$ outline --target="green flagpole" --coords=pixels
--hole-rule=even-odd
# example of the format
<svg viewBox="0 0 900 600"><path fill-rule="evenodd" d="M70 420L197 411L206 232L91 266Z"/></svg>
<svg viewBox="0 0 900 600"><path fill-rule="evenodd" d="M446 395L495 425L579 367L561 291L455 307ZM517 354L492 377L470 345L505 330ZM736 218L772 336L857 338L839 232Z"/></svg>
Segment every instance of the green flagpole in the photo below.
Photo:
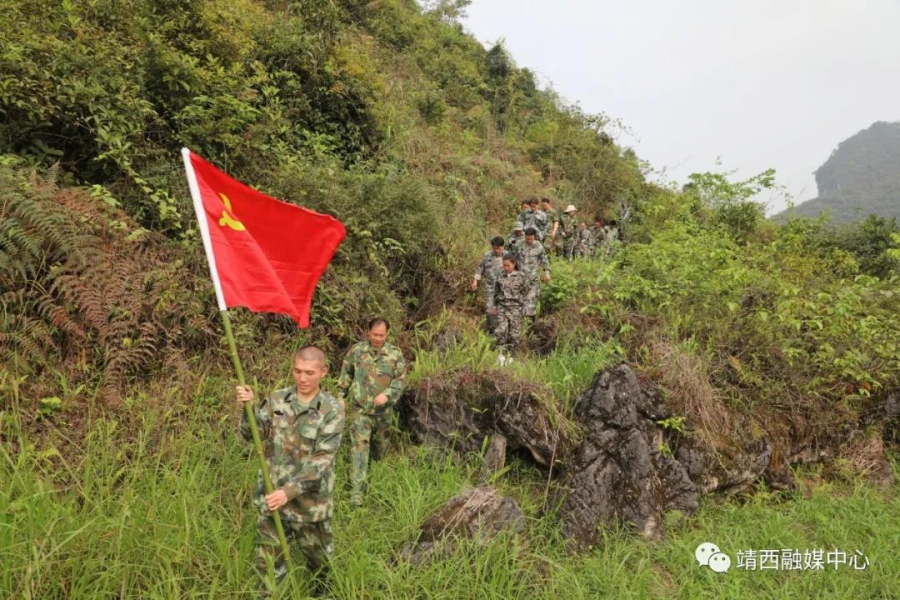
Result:
<svg viewBox="0 0 900 600"><path fill-rule="evenodd" d="M249 424L254 444L258 457L266 494L271 494L274 490L269 475L258 427L251 401L244 403L245 416ZM231 325L230 317L227 310L220 310L232 360L238 379L239 385L244 386L245 382L244 374L237 351ZM289 553L289 549L279 512L274 510L272 514L286 565L290 571L292 567Z"/></svg>

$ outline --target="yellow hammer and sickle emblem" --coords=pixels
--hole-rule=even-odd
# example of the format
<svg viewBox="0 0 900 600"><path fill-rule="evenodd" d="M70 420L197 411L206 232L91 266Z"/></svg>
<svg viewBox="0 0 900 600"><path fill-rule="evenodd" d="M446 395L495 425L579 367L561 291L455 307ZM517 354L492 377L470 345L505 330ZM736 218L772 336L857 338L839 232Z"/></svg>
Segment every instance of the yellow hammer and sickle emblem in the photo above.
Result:
<svg viewBox="0 0 900 600"><path fill-rule="evenodd" d="M223 202L225 208L222 213L219 223L220 226L227 226L236 231L245 231L245 226L231 214L232 209L230 199L225 194L220 192L218 194Z"/></svg>

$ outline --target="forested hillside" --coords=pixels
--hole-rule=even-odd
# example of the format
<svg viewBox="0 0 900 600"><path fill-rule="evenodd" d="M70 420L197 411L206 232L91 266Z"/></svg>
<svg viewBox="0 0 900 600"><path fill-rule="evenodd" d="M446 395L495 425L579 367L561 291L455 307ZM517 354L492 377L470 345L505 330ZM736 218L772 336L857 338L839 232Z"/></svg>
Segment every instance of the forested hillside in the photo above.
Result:
<svg viewBox="0 0 900 600"><path fill-rule="evenodd" d="M29 2L5 0L0 78L0 151L3 155L4 193L18 200L5 203L5 238L18 240L4 254L4 290L20 290L6 299L4 361L29 347L28 370L35 373L62 354L66 366L88 346L112 398L125 377L158 368L170 357L184 371L190 360L172 357L219 349L209 327L188 320L215 318L178 151L184 145L267 193L340 218L349 232L317 296L312 336L334 348L346 345L358 325L359 315L379 313L398 321L433 314L446 294L463 282L480 247L526 196L550 194L566 203L576 198L587 214L610 210L614 200L639 193L644 185L635 156L617 147L604 131L605 119L563 106L551 92L538 90L533 73L516 65L500 45L485 50L442 11L423 13L412 0L377 2L257 2L249 0L185 2ZM267 346L269 333L295 334L287 318L242 316L239 328L243 347ZM115 283L96 281L98 262L72 260L86 251L112 253L121 272ZM66 202L40 203L37 194L66 197ZM128 306L142 284L141 308ZM36 187L27 183L34 168L39 171Z"/></svg>
<svg viewBox="0 0 900 600"><path fill-rule="evenodd" d="M739 182L717 173L694 174L680 190L648 183L635 152L617 145L615 123L564 103L499 44L485 48L457 21L465 1L363 0L0 0L0 382L0 538L0 596L14 598L159 598L256 597L251 563L256 519L250 498L256 469L235 429L239 418L232 371L178 150L185 145L233 176L271 195L337 217L348 233L316 290L310 329L301 330L286 316L232 310L237 345L251 383L260 393L289 381L290 352L310 341L324 348L334 373L371 316L384 316L410 365L392 452L371 468L368 504L352 508L346 499L347 452L338 455L332 593L338 598L595 598L898 597L896 450L900 433L900 233L896 222L879 217L836 231L821 219L768 220L754 196L776 184L772 170ZM623 239L608 256L550 261L551 279L541 288L539 312L512 364L499 364L497 347L483 329L484 304L466 288L491 236L507 236L522 200L532 195L578 206L580 219L617 219ZM467 539L418 564L406 556L428 515L457 492L487 482L522 509L520 526L491 540ZM738 548L865 551L870 569L756 574L736 566ZM603 471L607 496L581 504L607 511L574 533L582 476ZM694 548L712 540L732 552L733 572L719 575L696 565ZM849 140L818 173L832 193L862 183L841 178ZM626 430L642 443L641 463L617 446L590 454L598 434L615 436ZM587 412L600 398L631 408L629 428ZM489 446L503 436L502 467L488 469ZM616 376L635 394L601 393ZM306 597L302 576L283 597ZM673 502L674 471L686 502ZM871 128L882 139L894 124Z"/></svg>
<svg viewBox="0 0 900 600"><path fill-rule="evenodd" d="M840 143L828 159L815 173L819 194L817 198L798 204L793 210L796 216L816 217L828 209L834 222L843 223L861 220L870 215L886 218L900 218L900 123L878 122Z"/></svg>

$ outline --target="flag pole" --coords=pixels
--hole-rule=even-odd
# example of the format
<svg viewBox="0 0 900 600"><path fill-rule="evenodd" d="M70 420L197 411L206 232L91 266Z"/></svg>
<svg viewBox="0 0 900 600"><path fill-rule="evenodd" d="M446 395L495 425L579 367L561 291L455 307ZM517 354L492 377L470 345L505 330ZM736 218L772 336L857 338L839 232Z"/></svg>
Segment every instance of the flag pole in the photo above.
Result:
<svg viewBox="0 0 900 600"><path fill-rule="evenodd" d="M240 386L245 386L245 378L232 331L231 322L224 299L216 265L213 254L208 224L193 166L190 159L190 151L183 147L182 154L190 190L213 282L232 361ZM245 402L244 413L250 428L262 475L266 495L273 493L274 489L269 475L255 414L250 402ZM285 562L289 570L292 568L288 545L279 511L271 511Z"/></svg>

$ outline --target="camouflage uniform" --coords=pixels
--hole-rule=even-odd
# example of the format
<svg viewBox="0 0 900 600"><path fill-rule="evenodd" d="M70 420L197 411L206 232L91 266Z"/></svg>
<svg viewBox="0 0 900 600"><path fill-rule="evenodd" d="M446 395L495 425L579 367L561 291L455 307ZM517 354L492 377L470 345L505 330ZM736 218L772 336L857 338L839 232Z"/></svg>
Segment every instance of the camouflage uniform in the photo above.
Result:
<svg viewBox="0 0 900 600"><path fill-rule="evenodd" d="M598 227L595 225L590 226L591 241L590 252L592 257L597 258L601 256L602 250L601 246L604 240L604 234L603 227Z"/></svg>
<svg viewBox="0 0 900 600"><path fill-rule="evenodd" d="M578 229L577 241L575 255L582 257L591 257L591 249L593 245L592 237L592 233L590 229L586 227Z"/></svg>
<svg viewBox="0 0 900 600"><path fill-rule="evenodd" d="M512 349L517 345L521 336L521 332L525 299L529 290L530 284L524 272L516 270L509 274L504 271L497 280L495 284L495 305L498 311L497 318L497 325L494 334L500 346Z"/></svg>
<svg viewBox="0 0 900 600"><path fill-rule="evenodd" d="M351 500L356 504L360 503L366 488L366 480L371 444L374 458L380 458L387 449L388 437L392 424L393 408L399 399L403 387L406 370L406 363L400 350L386 341L381 348L375 349L367 340L353 345L344 359L337 386L348 400L351 418L349 432L352 445L351 452ZM378 408L374 404L374 400L381 392L387 396L387 402Z"/></svg>
<svg viewBox="0 0 900 600"><path fill-rule="evenodd" d="M537 300L539 296L540 286L540 271L550 273L549 260L543 246L536 241L531 246L526 241L519 246L517 253L519 260L519 268L525 274L530 286L524 300L524 314L531 317L535 317Z"/></svg>
<svg viewBox="0 0 900 600"><path fill-rule="evenodd" d="M335 457L340 445L345 417L344 407L331 395L322 389L307 405L296 396L296 386L274 391L256 410L255 414L273 487L286 493L288 501L279 511L288 541L301 550L311 572L326 570L334 554L332 525ZM269 563L273 565L276 581L280 581L287 573L271 512L266 507L263 480L261 470L257 478L255 505L258 509L257 558L256 567L265 582ZM244 412L239 431L246 440L252 439L249 423Z"/></svg>
<svg viewBox="0 0 900 600"><path fill-rule="evenodd" d="M603 254L604 258L611 258L621 243L619 239L619 232L618 228L611 226L605 226L603 229L604 234L603 243Z"/></svg>
<svg viewBox="0 0 900 600"><path fill-rule="evenodd" d="M542 237L543 243L548 255L553 249L555 242L550 236L552 233L554 224L559 221L558 211L552 208L548 211L545 211L546 218L546 223Z"/></svg>
<svg viewBox="0 0 900 600"><path fill-rule="evenodd" d="M545 212L541 210L533 210L529 209L521 213L518 217L517 221L521 223L525 229L531 227L536 230L536 235L539 240L542 240L547 226L548 218Z"/></svg>
<svg viewBox="0 0 900 600"><path fill-rule="evenodd" d="M524 243L525 239L524 235L517 238L514 234L511 234L509 238L505 247L505 252L516 254L518 254L519 247Z"/></svg>
<svg viewBox="0 0 900 600"><path fill-rule="evenodd" d="M562 256L568 260L572 259L576 245L578 230L578 221L574 214L564 213L560 218L559 234L563 239L563 243Z"/></svg>
<svg viewBox="0 0 900 600"><path fill-rule="evenodd" d="M492 331L496 323L496 316L491 314L490 310L494 305L494 285L502 270L502 266L503 254L496 255L493 250L489 250L483 256L475 272L474 279L477 281L483 280L486 311L489 331Z"/></svg>

